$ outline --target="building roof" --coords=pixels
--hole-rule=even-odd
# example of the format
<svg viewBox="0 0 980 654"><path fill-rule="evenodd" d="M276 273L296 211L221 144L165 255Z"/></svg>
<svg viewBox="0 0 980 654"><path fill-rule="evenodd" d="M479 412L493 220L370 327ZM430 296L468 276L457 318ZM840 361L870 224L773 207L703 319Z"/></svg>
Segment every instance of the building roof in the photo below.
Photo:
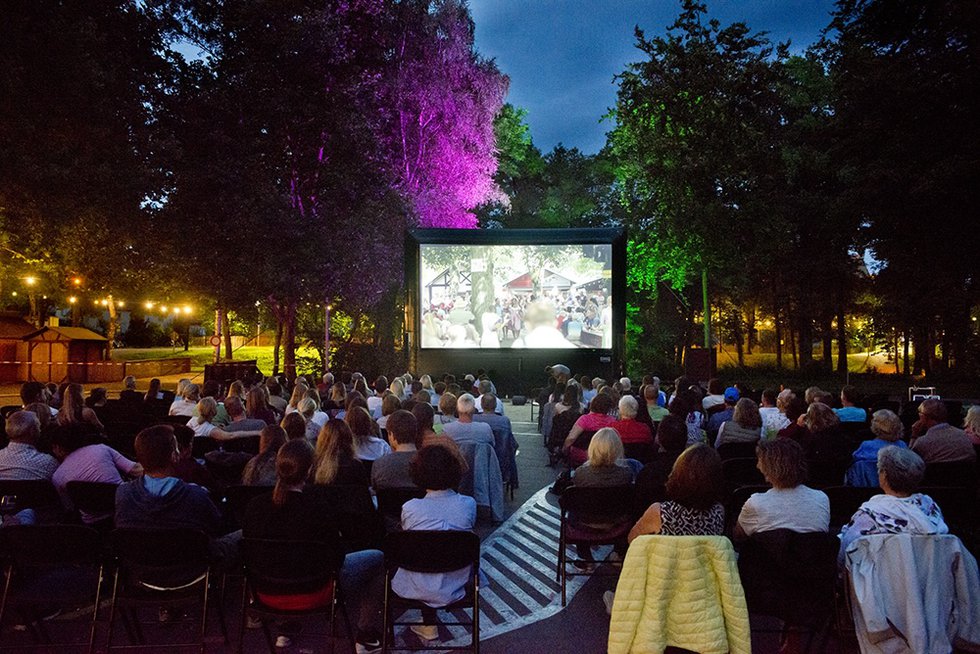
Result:
<svg viewBox="0 0 980 654"><path fill-rule="evenodd" d="M108 341L105 337L89 329L78 327L59 327L45 326L22 337L23 340L85 341Z"/></svg>
<svg viewBox="0 0 980 654"><path fill-rule="evenodd" d="M33 325L25 320L20 316L7 313L0 313L0 339L20 339L25 335L35 331L37 329Z"/></svg>

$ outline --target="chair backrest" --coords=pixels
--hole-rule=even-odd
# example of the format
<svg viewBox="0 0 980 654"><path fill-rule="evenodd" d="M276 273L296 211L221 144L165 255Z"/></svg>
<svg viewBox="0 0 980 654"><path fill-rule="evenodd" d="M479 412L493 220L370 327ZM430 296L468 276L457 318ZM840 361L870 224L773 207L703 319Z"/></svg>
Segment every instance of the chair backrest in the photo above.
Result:
<svg viewBox="0 0 980 654"><path fill-rule="evenodd" d="M239 484L230 486L226 488L224 493L226 501L227 514L231 515L237 525L243 524L246 511L251 500L262 495L273 492L273 487L257 485L253 486Z"/></svg>
<svg viewBox="0 0 980 654"><path fill-rule="evenodd" d="M207 453L218 449L219 445L217 441L210 437L195 437L192 442L192 455L196 458L200 459L204 458Z"/></svg>
<svg viewBox="0 0 980 654"><path fill-rule="evenodd" d="M755 457L741 457L723 460L722 463L722 470L726 485L732 491L736 488L749 485L763 485L766 483L763 475L756 467L757 461Z"/></svg>
<svg viewBox="0 0 980 654"><path fill-rule="evenodd" d="M480 562L480 539L475 533L467 531L450 531L416 530L410 531L394 532L386 536L383 547L386 565L389 569L400 568L417 572L430 573L448 572L458 570L468 565L474 565L474 574Z"/></svg>
<svg viewBox="0 0 980 654"><path fill-rule="evenodd" d="M115 497L118 485L113 483L82 481L69 481L66 486L66 490L73 506L82 511L93 514L112 514L115 510Z"/></svg>
<svg viewBox="0 0 980 654"><path fill-rule="evenodd" d="M40 509L61 506L61 501L56 490L50 481L46 480L0 480L0 496L16 496L16 510L27 508Z"/></svg>
<svg viewBox="0 0 980 654"><path fill-rule="evenodd" d="M957 462L936 462L927 464L925 474L922 485L932 487L962 487L976 489L978 477L978 464L971 461L959 461Z"/></svg>
<svg viewBox="0 0 980 654"><path fill-rule="evenodd" d="M764 493L770 489L770 485L748 485L736 488L731 494L725 506L726 528L726 533L732 534L736 523L744 505L751 495L758 493Z"/></svg>
<svg viewBox="0 0 980 654"><path fill-rule="evenodd" d="M828 532L802 533L784 529L755 533L740 546L738 564L741 579L750 611L778 617L792 625L815 625L823 622L834 608L834 595L837 576L837 559L840 543L836 535Z"/></svg>
<svg viewBox="0 0 980 654"><path fill-rule="evenodd" d="M221 444L224 450L230 452L243 452L255 455L259 453L260 439L260 435L251 435L237 438L225 441Z"/></svg>
<svg viewBox="0 0 980 654"><path fill-rule="evenodd" d="M254 592L281 595L307 593L318 590L337 577L344 558L343 552L327 552L325 543L313 541L274 539L261 539L245 538L239 543L245 574L251 588Z"/></svg>
<svg viewBox="0 0 980 654"><path fill-rule="evenodd" d="M110 533L111 546L121 569L127 573L131 581L148 587L175 588L197 581L208 571L210 558L208 536L201 531L185 528L117 528Z"/></svg>
<svg viewBox="0 0 980 654"><path fill-rule="evenodd" d="M973 489L964 487L938 486L934 487L922 486L917 491L928 496L936 502L951 533L959 537L969 545L973 544L977 536L976 532L980 515L975 493Z"/></svg>
<svg viewBox="0 0 980 654"><path fill-rule="evenodd" d="M873 496L882 493L881 489L877 487L865 487L843 486L827 486L821 490L828 496L830 508L830 532L835 533L844 525L848 523L855 512L859 509L861 505Z"/></svg>
<svg viewBox="0 0 980 654"><path fill-rule="evenodd" d="M624 456L641 462L645 464L653 460L657 454L658 446L652 442L645 443L628 443L624 444Z"/></svg>
<svg viewBox="0 0 980 654"><path fill-rule="evenodd" d="M93 528L81 525L67 524L47 524L45 525L11 525L0 530L0 537L3 552L15 565L40 566L71 565L101 565L105 553L101 535Z"/></svg>
<svg viewBox="0 0 980 654"><path fill-rule="evenodd" d="M755 458L757 443L753 442L727 442L720 445L717 450L720 458L724 460L728 459L743 458Z"/></svg>
<svg viewBox="0 0 980 654"><path fill-rule="evenodd" d="M568 515L574 520L586 519L592 521L596 520L613 521L624 518L630 518L633 507L633 486L593 487L577 487L572 485L560 496L559 501L563 519Z"/></svg>
<svg viewBox="0 0 980 654"><path fill-rule="evenodd" d="M368 487L359 483L349 485L315 485L312 492L316 493L322 500L334 510L342 539L351 551L358 549L378 549L384 534L384 527L379 513L375 506Z"/></svg>
<svg viewBox="0 0 980 654"><path fill-rule="evenodd" d="M382 488L376 490L376 494L378 510L383 516L397 517L400 521L402 507L407 501L417 498L421 498L425 496L425 490L414 487L409 488Z"/></svg>

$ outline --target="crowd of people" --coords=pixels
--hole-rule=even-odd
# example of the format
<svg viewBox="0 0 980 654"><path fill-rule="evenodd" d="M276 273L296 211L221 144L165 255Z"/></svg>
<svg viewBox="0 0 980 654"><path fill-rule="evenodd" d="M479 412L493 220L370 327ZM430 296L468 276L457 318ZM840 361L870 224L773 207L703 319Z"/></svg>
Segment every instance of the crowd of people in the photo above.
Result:
<svg viewBox="0 0 980 654"><path fill-rule="evenodd" d="M78 383L52 387L30 381L21 387L21 407L5 417L7 444L0 452L0 480L49 479L71 511L67 485L74 480L118 484L113 515L79 514L78 519L89 525L193 527L210 535L217 560L236 566L240 538L291 538L320 542L358 619L357 652L377 651L384 565L378 538L351 545L346 520L319 490L352 485L374 493L388 489L416 489L421 497L409 501L380 529L473 529L477 516L477 499L458 493L463 476L513 478L513 430L492 381L481 370L460 380L449 374L434 382L430 375L367 379L361 374L292 380L256 377L229 383L180 381L172 393L153 380L143 393L129 377L118 400L108 400L104 389L93 389L86 400ZM942 534L950 530L936 501L919 491L928 464L975 462L980 438L980 407L969 407L960 429L937 398L917 403L915 417L882 407L864 408L856 388L845 386L837 396L812 386L804 391L765 389L759 395L742 385L710 380L705 388L682 376L668 390L652 375L636 386L626 377L614 381L575 375L559 364L538 399L540 426L553 460L568 466L570 484L579 487L633 487L633 519L626 543L644 535L728 535L736 541L779 528L802 533L828 532L832 509L822 486L844 484L881 490L860 506L840 532L841 561L856 538L879 533ZM468 570L437 577L401 570L391 582L395 593L438 607L461 597ZM769 489L749 497L726 522L723 459L752 456ZM250 503L239 530L232 530L213 500L229 481L211 472L231 454L237 468L232 483L270 488ZM105 436L120 411L146 412L168 417L135 433L130 451ZM316 605L329 599L327 588L297 597L271 595L261 601L282 606ZM425 643L439 638L431 611L411 631ZM3 524L32 523L39 519L31 510L8 511ZM216 459L194 457L195 443L215 443ZM592 567L592 549L578 542L579 565ZM230 446L247 441L255 445L239 453ZM474 457L474 447L494 453L492 458Z"/></svg>

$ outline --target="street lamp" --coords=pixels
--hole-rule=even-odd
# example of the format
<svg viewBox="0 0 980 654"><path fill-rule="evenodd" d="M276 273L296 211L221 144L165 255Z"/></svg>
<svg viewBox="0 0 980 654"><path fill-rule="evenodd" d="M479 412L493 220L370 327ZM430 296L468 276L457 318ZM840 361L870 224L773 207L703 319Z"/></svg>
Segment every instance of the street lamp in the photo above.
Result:
<svg viewBox="0 0 980 654"><path fill-rule="evenodd" d="M28 290L29 308L29 320L36 328L40 328L40 318L36 298L36 286L38 281L36 277L29 275L23 278L23 281Z"/></svg>

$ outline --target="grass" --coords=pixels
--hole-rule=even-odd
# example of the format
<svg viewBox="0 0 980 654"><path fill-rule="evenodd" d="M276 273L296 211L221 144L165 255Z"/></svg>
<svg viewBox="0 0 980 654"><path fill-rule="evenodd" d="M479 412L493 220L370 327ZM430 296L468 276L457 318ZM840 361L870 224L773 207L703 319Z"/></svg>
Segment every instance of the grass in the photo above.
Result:
<svg viewBox="0 0 980 654"><path fill-rule="evenodd" d="M113 350L112 357L114 361L128 361L162 359L178 357L191 357L191 370L195 372L203 371L205 365L214 362L214 348L208 347L192 347L187 351L166 347L154 348L118 348ZM271 374L273 366L273 348L269 346L245 346L233 351L234 359L239 360L256 359L259 370L266 374ZM296 356L303 356L316 357L316 351L311 349L299 348ZM280 358L280 369L282 363Z"/></svg>

